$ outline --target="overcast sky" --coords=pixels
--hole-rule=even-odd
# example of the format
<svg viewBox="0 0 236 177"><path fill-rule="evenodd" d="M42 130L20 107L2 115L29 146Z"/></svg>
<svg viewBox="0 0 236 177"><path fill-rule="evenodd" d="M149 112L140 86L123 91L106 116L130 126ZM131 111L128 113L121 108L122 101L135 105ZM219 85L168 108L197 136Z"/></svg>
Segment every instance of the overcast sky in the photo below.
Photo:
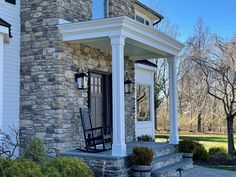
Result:
<svg viewBox="0 0 236 177"><path fill-rule="evenodd" d="M183 42L193 33L193 27L199 17L201 17L204 21L210 28L213 33L216 33L222 37L229 38L236 34L236 0L140 0L143 2L147 3L151 1L148 5L155 9L154 1L158 2L159 6L158 8L160 13L171 20L171 22L176 24L179 26L179 30L181 34L179 40Z"/></svg>

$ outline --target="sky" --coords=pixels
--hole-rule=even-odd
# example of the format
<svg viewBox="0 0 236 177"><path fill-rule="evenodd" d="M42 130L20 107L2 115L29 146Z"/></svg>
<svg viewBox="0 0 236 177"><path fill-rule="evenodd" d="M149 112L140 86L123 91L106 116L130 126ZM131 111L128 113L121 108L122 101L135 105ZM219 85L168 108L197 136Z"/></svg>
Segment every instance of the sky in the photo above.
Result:
<svg viewBox="0 0 236 177"><path fill-rule="evenodd" d="M180 33L181 33L179 39L181 42L185 42L188 37L193 33L193 27L199 17L201 17L205 23L209 26L212 33L215 33L225 38L230 38L236 35L236 0L141 0L143 2L148 5L152 8L155 9L154 1L158 2L159 8L158 12L162 14L166 18L170 19L171 22L178 25ZM149 5L148 2L149 1Z"/></svg>

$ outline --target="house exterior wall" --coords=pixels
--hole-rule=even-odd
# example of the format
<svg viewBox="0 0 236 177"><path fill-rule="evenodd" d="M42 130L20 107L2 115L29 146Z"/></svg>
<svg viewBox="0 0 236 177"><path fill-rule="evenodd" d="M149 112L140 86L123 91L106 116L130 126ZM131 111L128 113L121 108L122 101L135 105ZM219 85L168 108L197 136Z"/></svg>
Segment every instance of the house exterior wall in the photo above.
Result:
<svg viewBox="0 0 236 177"><path fill-rule="evenodd" d="M89 69L107 72L111 72L111 55L106 51L104 51L80 44L71 44L63 43L57 27L58 19L61 18L73 22L91 20L91 0L73 0L69 1L63 0L56 0L48 1L44 0L38 1L31 1L21 0L21 87L20 116L20 143L22 148L24 148L28 140L35 137L43 139L50 154L55 155L60 152L80 146L84 146L83 138L82 125L79 116L79 108L88 105L88 95L87 91L81 91L76 88L74 77L76 70L82 66L87 72ZM134 115L135 109L135 101L134 94L125 95L126 121L126 141L133 141L135 137L135 119ZM134 62L126 58L125 64L132 78L134 78ZM119 9L119 13L114 11L113 16L117 15L122 15ZM114 1L116 7L120 1ZM121 3L126 3L126 1L121 1Z"/></svg>
<svg viewBox="0 0 236 177"><path fill-rule="evenodd" d="M134 9L135 1L136 0L108 0L109 2L109 17L126 16L130 17L130 18L134 19L135 13Z"/></svg>
<svg viewBox="0 0 236 177"><path fill-rule="evenodd" d="M13 127L18 130L19 124L19 99L20 75L19 77L20 69L20 4L18 0L15 5L5 2L5 0L0 0L0 18L6 21L12 25L11 30L13 38L9 38L9 41L4 43L3 62L3 98L0 99L3 103L3 108L1 124L2 125L1 129L8 129L9 126Z"/></svg>

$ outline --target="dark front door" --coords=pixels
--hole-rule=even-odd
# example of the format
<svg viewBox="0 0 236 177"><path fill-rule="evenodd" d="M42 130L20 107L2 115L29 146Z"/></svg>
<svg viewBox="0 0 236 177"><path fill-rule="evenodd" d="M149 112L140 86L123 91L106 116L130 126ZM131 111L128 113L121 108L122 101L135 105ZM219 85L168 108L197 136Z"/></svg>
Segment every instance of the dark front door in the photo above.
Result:
<svg viewBox="0 0 236 177"><path fill-rule="evenodd" d="M111 82L111 75L107 74L103 74L94 72L90 72L89 81L90 85L89 86L89 105L91 113L91 116L93 127L109 126L111 125L112 111L111 113L112 107L112 101Z"/></svg>

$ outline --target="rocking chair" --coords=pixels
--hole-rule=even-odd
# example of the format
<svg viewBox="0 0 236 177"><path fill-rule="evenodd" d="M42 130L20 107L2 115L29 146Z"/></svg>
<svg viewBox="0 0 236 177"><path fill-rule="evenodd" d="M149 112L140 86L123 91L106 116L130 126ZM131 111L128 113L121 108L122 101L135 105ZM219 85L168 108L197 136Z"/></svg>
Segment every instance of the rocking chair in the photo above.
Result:
<svg viewBox="0 0 236 177"><path fill-rule="evenodd" d="M84 135L85 143L85 148L83 149L79 149L79 150L87 152L94 152L92 153L100 152L108 150L111 150L112 139L111 126L95 127L93 127L89 110L86 108L80 108L80 112L82 123ZM106 146L109 145L109 147Z"/></svg>

